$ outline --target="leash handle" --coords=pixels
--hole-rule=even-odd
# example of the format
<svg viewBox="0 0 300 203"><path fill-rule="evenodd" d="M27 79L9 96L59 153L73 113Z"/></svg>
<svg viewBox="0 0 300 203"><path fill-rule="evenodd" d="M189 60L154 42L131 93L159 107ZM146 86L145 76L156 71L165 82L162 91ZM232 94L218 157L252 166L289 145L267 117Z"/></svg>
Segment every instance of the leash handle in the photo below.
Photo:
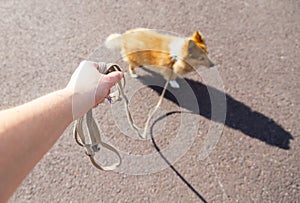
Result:
<svg viewBox="0 0 300 203"><path fill-rule="evenodd" d="M90 160L95 167L101 170L107 171L116 169L117 167L121 165L121 157L118 151L112 146L102 141L99 129L97 124L93 116L92 109L90 109L85 115L76 120L73 132L76 143L81 147L85 147L87 156L89 156ZM161 104L167 88L167 86L172 76L172 73L166 82L162 93L157 104L154 108L150 110L145 126L142 133L140 133L141 129L140 129L134 124L129 108L129 102L124 92L124 88L126 83L124 78L116 84L117 90L109 95L106 99L111 103L115 103L113 102L120 101L122 97L124 100L125 107L128 121L130 125L136 132L140 138L145 139L149 125L151 119ZM118 162L113 164L109 166L104 166L98 163L94 158L96 152L100 151L101 147L106 149L114 153L118 158ZM114 71L123 71L118 64L99 62L97 68L99 72L103 74L107 74ZM84 116L86 119L87 130L88 132L86 136L83 129L83 124ZM86 137L89 137L90 143L87 144Z"/></svg>
<svg viewBox="0 0 300 203"><path fill-rule="evenodd" d="M97 168L101 170L107 171L116 169L121 163L121 156L117 150L112 146L102 141L98 125L93 116L93 111L91 108L85 115L81 117L76 120L73 132L74 137L77 144L82 147L86 148L86 155L88 155L93 165ZM95 153L100 151L102 147L114 153L118 158L118 162L108 166L105 166L99 163L95 159ZM123 72L119 65L111 63L107 64L101 61L98 65L97 69L100 73L104 74L108 74L114 71L119 71ZM107 98L110 103L113 103L117 101L121 100L120 93L120 89L123 89L125 85L125 77L118 83L118 90L110 94ZM86 119L87 132L86 135L83 129L83 124L84 118ZM86 138L89 138L90 143L88 143Z"/></svg>
<svg viewBox="0 0 300 203"><path fill-rule="evenodd" d="M101 170L108 171L113 170L120 166L122 161L121 157L119 153L115 148L108 144L102 141L99 129L97 124L92 114L92 110L88 110L90 111L86 114L87 129L88 129L87 137L88 135L92 143L87 143L85 138L85 134L83 130L83 122L84 118L82 117L75 122L74 133L74 137L77 143L78 144L86 149L86 154L90 159L93 165L97 168ZM96 161L94 157L96 152L100 151L101 148L105 148L110 151L114 153L118 158L118 162L115 163L111 165L107 166L102 165Z"/></svg>

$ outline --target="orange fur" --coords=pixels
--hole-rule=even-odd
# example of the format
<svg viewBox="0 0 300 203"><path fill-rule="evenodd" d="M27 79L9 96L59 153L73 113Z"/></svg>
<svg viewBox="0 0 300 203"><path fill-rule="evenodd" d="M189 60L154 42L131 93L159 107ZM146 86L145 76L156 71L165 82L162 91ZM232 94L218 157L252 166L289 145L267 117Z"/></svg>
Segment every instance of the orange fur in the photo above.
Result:
<svg viewBox="0 0 300 203"><path fill-rule="evenodd" d="M116 34L109 36L106 42L107 47L121 50L122 55L124 60L128 62L130 71L131 74L135 74L135 68L141 66L153 69L168 78L173 71L176 75L171 80L175 79L177 75L181 76L194 70L201 65L209 67L214 66L207 56L207 52L205 40L204 40L199 31L195 32L190 38L181 38L169 35L159 33L153 30L141 28L138 29L130 30L121 35Z"/></svg>

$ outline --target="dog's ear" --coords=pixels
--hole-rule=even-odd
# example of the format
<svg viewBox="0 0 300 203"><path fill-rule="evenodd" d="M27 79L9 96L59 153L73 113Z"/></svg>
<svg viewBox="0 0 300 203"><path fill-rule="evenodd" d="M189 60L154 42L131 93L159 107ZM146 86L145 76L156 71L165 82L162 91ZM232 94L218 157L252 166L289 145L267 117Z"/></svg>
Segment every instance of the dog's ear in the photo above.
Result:
<svg viewBox="0 0 300 203"><path fill-rule="evenodd" d="M189 40L188 45L188 51L191 52L195 51L201 53L199 54L204 54L204 51L199 47L197 45L194 41L195 40Z"/></svg>
<svg viewBox="0 0 300 203"><path fill-rule="evenodd" d="M200 31L196 31L193 35L192 38L197 42L205 44L205 40L204 39L202 36L201 32Z"/></svg>
<svg viewBox="0 0 300 203"><path fill-rule="evenodd" d="M197 49L197 46L195 42L193 40L189 40L188 45L188 50L190 51L195 49L196 47Z"/></svg>

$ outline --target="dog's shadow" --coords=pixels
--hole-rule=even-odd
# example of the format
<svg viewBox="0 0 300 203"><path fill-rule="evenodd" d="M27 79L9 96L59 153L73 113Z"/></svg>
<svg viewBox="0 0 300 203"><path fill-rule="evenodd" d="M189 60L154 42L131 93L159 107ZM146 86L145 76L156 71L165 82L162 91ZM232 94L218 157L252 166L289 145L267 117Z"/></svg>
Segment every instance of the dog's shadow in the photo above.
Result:
<svg viewBox="0 0 300 203"><path fill-rule="evenodd" d="M250 107L235 99L231 96L213 87L204 85L200 82L186 78L182 79L178 78L177 81L180 84L184 83L184 79L192 90L197 100L198 108L200 109L195 110L196 108L188 102L181 102L179 106L202 116L215 122L220 122L220 120L211 117L211 104L210 95L220 96L225 95L226 99L227 107L225 123L226 126L240 131L246 135L264 142L272 146L275 146L286 150L290 149L290 141L294 137L272 119L250 108ZM151 75L147 74L140 77L139 80L145 85L158 83L152 81L160 81L161 86L148 86L160 95L162 93L164 80L161 75L149 70L142 68L147 72L151 73ZM166 91L165 98L179 105L178 101L174 95L170 91Z"/></svg>

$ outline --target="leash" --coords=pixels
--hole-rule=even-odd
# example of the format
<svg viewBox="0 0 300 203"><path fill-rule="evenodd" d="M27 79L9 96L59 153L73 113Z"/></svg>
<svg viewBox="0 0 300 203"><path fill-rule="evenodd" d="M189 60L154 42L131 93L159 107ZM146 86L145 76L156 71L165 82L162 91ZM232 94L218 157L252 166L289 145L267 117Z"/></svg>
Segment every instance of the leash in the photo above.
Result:
<svg viewBox="0 0 300 203"><path fill-rule="evenodd" d="M123 90L123 88L119 87L120 89L119 91L124 99L125 103L124 101L127 117L128 121L130 125L136 132L141 139L145 139L146 137L146 136L150 121L153 116L158 109L161 104L165 94L168 84L173 73L172 73L166 82L164 86L164 88L158 102L156 106L149 111L147 121L146 121L143 133L140 133L141 129L136 126L133 121L129 108L129 103L128 99Z"/></svg>
<svg viewBox="0 0 300 203"><path fill-rule="evenodd" d="M74 137L77 144L82 147L86 148L86 155L89 156L90 160L95 167L101 170L107 171L116 169L121 163L121 157L119 153L115 148L108 144L102 141L99 129L96 121L93 116L93 111L91 108L86 114L75 121L73 132ZM108 166L104 166L98 163L97 162L94 157L96 152L100 151L101 147L106 149L114 153L118 158L118 162ZM119 71L123 72L123 70L116 64L111 63L107 64L103 63L98 63L98 68L97 68L100 73L107 74L114 71ZM121 100L120 96L119 89L123 89L125 85L125 77L121 81L117 83L118 91L111 93L106 99L111 103ZM86 123L87 135L83 129L84 123L83 122L85 117ZM86 138L90 141L89 143Z"/></svg>
<svg viewBox="0 0 300 203"><path fill-rule="evenodd" d="M89 156L90 160L95 167L101 170L108 171L113 170L120 166L122 162L121 156L117 150L112 146L104 142L101 137L98 125L93 116L93 111L91 108L86 114L75 121L73 132L74 137L77 144L82 147L86 148L86 155ZM169 82L171 78L174 73L172 73L165 83L164 88L158 102L154 108L149 111L147 121L146 121L143 133L140 133L141 129L140 129L134 124L129 108L129 102L127 97L124 92L124 88L126 83L124 75L121 81L116 84L117 90L105 98L111 103L113 103L124 99L125 108L128 121L132 129L134 129L138 135L141 139L145 139L149 125L151 119L161 104L163 99ZM106 149L110 151L115 154L118 158L118 162L111 165L106 166L102 165L95 160L95 153L100 151L101 147ZM117 64L111 63L106 64L106 63L101 62L97 64L100 66L97 68L100 73L107 74L114 71L120 71L124 73L123 69ZM83 129L84 124L84 117L86 121L87 134Z"/></svg>

